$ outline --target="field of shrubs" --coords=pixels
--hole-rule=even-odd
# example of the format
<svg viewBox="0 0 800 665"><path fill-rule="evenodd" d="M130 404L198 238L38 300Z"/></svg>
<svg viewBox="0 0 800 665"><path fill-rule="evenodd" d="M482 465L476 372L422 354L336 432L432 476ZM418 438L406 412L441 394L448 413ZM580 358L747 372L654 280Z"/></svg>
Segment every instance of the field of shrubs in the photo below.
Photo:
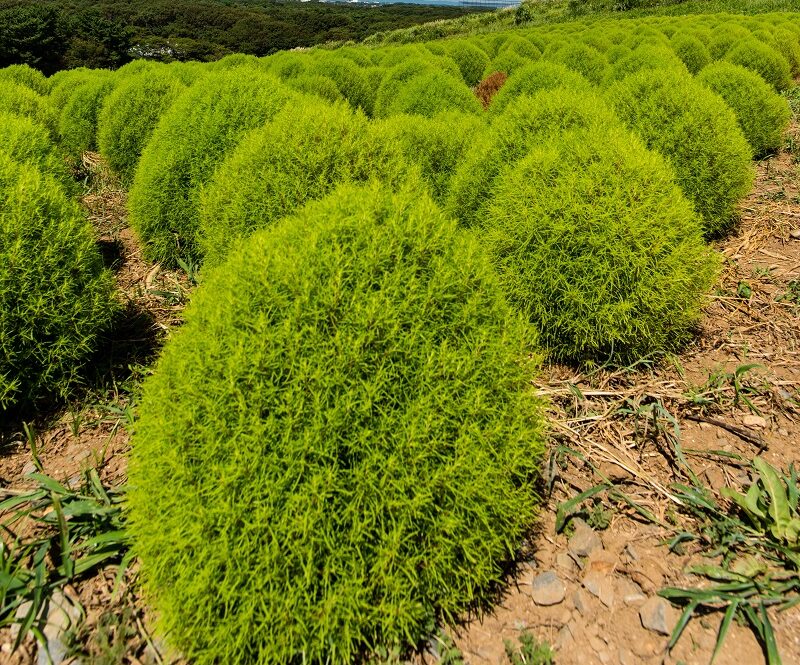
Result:
<svg viewBox="0 0 800 665"><path fill-rule="evenodd" d="M133 62L116 71L76 69L45 77L24 65L0 69L0 418L15 422L73 394L92 355L126 308L96 244L96 233L77 199L82 155L97 152L126 188L128 217L147 263L198 275L181 327L171 334L138 399L128 471L127 526L161 636L192 663L342 662L409 653L441 626L491 603L536 518L548 418L530 383L542 362L615 367L672 354L690 342L723 262L710 243L736 229L739 204L754 186L754 161L782 148L791 118L785 94L800 71L800 15L778 13L580 21L415 44L281 52L266 58L236 55L209 64Z"/></svg>

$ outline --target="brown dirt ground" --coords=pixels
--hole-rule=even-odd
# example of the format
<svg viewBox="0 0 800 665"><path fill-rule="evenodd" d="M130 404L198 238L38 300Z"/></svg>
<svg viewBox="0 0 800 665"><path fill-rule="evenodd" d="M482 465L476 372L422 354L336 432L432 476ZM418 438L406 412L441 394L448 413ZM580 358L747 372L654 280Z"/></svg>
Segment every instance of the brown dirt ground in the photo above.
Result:
<svg viewBox="0 0 800 665"><path fill-rule="evenodd" d="M727 261L717 291L710 299L694 345L669 362L628 371L579 373L565 366L549 365L535 384L551 402L553 456L547 472L553 489L542 510L539 531L529 544L533 556L521 565L500 603L487 615L473 619L451 632L467 663L503 663L505 639L516 641L524 629L555 646L557 664L630 663L708 663L713 650L722 613L712 613L693 619L674 650L666 652L667 637L643 628L637 611L643 599L666 585L698 586L699 579L683 572L689 562L697 563L697 552L688 547L681 555L670 553L664 542L675 531L643 520L625 503L605 496L601 505L610 517L610 525L599 533L604 547L586 559L568 556L568 536L554 533L556 506L607 477L632 500L667 523L686 523L669 486L687 479L665 439L640 412L660 402L680 426L680 441L697 475L715 491L724 486L747 487L747 462L721 458L703 451L727 451L749 461L758 452L782 470L800 459L795 446L800 435L800 306L785 298L793 282L800 285L800 240L791 237L800 227L800 195L793 155L785 153L759 163L756 189L743 206L739 230L717 245ZM124 193L91 154L84 165L96 175L84 201L101 236L101 243L133 315L146 314L147 329L133 328L158 346L178 322L190 284L184 273L164 271L143 261L133 235L125 222ZM128 437L122 417L102 405L127 406L132 398L113 378L59 416L42 422L37 429L45 473L68 481L86 467L94 466L108 485L124 483ZM113 594L113 567L67 591L84 606L86 617L77 637L90 662L140 664L171 662L150 634L145 606L136 589L134 567L120 592ZM0 488L25 488L25 475L33 470L30 452L20 431L1 435ZM749 628L734 624L717 661L718 665L764 664L763 652ZM800 663L800 606L771 616L784 663ZM548 607L535 605L530 595L532 577L544 570L555 570L567 586L565 601ZM743 388L765 421L758 423L727 381L709 386L709 378L751 363L760 365L743 375ZM30 640L12 656L8 629L0 631L0 662L17 665L35 662L35 646ZM605 603L587 591L582 580L591 571L600 572L606 583ZM581 453L585 460L557 453L563 445ZM690 396L703 395L709 403L700 408ZM121 350L133 339L116 339ZM752 290L749 298L744 298L743 282Z"/></svg>

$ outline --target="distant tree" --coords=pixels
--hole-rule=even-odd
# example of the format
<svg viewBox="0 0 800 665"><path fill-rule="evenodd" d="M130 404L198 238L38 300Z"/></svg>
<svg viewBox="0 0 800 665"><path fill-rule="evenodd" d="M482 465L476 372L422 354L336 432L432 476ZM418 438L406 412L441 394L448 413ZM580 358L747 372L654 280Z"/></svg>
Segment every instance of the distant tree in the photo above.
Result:
<svg viewBox="0 0 800 665"><path fill-rule="evenodd" d="M49 75L61 68L63 55L67 47L60 12L53 8L34 4L21 5L0 9L0 68L13 64L27 64Z"/></svg>

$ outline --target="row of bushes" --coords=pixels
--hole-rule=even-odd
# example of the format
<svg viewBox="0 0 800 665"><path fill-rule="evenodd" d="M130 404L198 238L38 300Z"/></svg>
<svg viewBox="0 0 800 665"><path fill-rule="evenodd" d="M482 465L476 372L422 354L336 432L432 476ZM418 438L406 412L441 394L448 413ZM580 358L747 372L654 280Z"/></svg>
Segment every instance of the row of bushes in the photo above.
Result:
<svg viewBox="0 0 800 665"><path fill-rule="evenodd" d="M752 181L753 135L782 136L789 115L785 102L761 75L723 58L691 71L677 53L682 29L620 22L599 31L571 25L539 41L536 30L412 47L281 54L262 60L238 55L208 66L135 63L114 74L79 70L43 80L23 69L0 73L0 111L14 107L71 158L97 147L130 186L129 215L150 260L204 259L202 283L144 390L130 467L130 519L146 586L169 641L196 663L349 662L418 647L435 627L487 602L532 523L537 499L533 484L543 447L543 410L528 386L541 350L554 359L623 361L676 349L690 338L721 261L705 240L728 229ZM469 88L500 63L510 76L486 113ZM749 27L729 44L731 52L757 32ZM786 18L772 15L759 24L768 32ZM57 160L41 157L41 170L64 168Z"/></svg>

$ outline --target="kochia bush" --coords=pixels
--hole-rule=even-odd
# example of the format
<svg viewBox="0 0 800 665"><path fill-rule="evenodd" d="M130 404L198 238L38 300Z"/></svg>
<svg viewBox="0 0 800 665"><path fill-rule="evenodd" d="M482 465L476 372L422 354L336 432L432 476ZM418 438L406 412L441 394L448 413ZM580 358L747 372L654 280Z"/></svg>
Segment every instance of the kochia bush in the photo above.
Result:
<svg viewBox="0 0 800 665"><path fill-rule="evenodd" d="M683 62L691 74L696 74L711 62L711 57L706 46L696 37L690 34L683 32L678 32L671 38L671 45L676 54Z"/></svg>
<svg viewBox="0 0 800 665"><path fill-rule="evenodd" d="M49 133L44 127L28 117L0 112L0 149L15 161L35 167L42 173L53 177L66 188L70 189L74 186L75 182L62 156L58 153Z"/></svg>
<svg viewBox="0 0 800 665"><path fill-rule="evenodd" d="M707 232L712 236L727 230L735 220L734 216L738 202L751 191L754 175L751 163L752 151L733 113L723 100L687 74L672 70L644 71L629 77L609 88L607 96L620 118L640 136L648 147L661 153L673 165L681 188L703 218Z"/></svg>
<svg viewBox="0 0 800 665"><path fill-rule="evenodd" d="M56 138L56 117L47 98L35 92L27 86L10 81L2 81L0 85L0 112L28 117L47 129L52 138Z"/></svg>
<svg viewBox="0 0 800 665"><path fill-rule="evenodd" d="M111 74L102 70L98 70L92 80L87 81L75 87L61 110L59 117L59 132L61 146L70 157L76 160L86 151L95 151L97 147L97 119L104 100L114 88L115 80Z"/></svg>
<svg viewBox="0 0 800 665"><path fill-rule="evenodd" d="M543 449L541 410L530 389L529 328L510 312L493 271L472 236L458 234L453 222L442 216L428 198L415 190L392 195L381 189L347 187L269 230L256 233L206 278L187 309L185 326L169 342L153 376L146 381L130 460L129 495L130 530L163 634L196 665L351 662L419 644L440 620L449 621L488 597L531 524L537 499L533 485Z"/></svg>
<svg viewBox="0 0 800 665"><path fill-rule="evenodd" d="M161 117L186 87L171 72L170 68L162 65L130 76L122 80L106 98L99 115L97 137L99 150L110 166L120 177L124 184L130 184L141 154Z"/></svg>
<svg viewBox="0 0 800 665"><path fill-rule="evenodd" d="M0 350L0 412L14 406L28 406L46 396L66 396L87 356L95 349L98 336L112 320L118 309L113 293L113 279L103 266L90 225L76 203L70 201L59 184L32 166L18 163L0 149Z"/></svg>
<svg viewBox="0 0 800 665"><path fill-rule="evenodd" d="M698 81L722 97L735 114L745 136L752 147L754 155L759 157L779 149L783 144L785 133L790 123L791 113L786 99L777 94L759 75L743 67L726 62L717 62L705 68L697 77Z"/></svg>
<svg viewBox="0 0 800 665"><path fill-rule="evenodd" d="M481 114L483 110L479 101L462 80L440 71L427 71L412 77L398 88L396 95L386 107L382 109L382 115L394 115L400 113L413 114L430 117L442 112L455 111L466 113Z"/></svg>
<svg viewBox="0 0 800 665"><path fill-rule="evenodd" d="M754 39L751 39L741 43L730 51L725 57L726 61L742 66L757 73L778 92L788 89L792 84L790 66L787 60L779 53L769 46Z"/></svg>
<svg viewBox="0 0 800 665"><path fill-rule="evenodd" d="M146 259L174 264L180 255L197 257L196 236L199 225L198 207L200 189L208 181L228 151L235 147L247 131L263 125L281 109L292 94L273 76L246 66L212 73L203 78L181 95L162 117L141 156L129 197L130 220L140 238Z"/></svg>
<svg viewBox="0 0 800 665"><path fill-rule="evenodd" d="M523 95L532 95L543 90L550 90L561 87L576 90L584 90L588 92L591 88L589 81L576 72L567 69L564 65L553 62L544 60L528 65L514 73L505 83L491 101L489 109L493 115L503 111L510 102Z"/></svg>
<svg viewBox="0 0 800 665"><path fill-rule="evenodd" d="M714 282L719 262L704 243L700 221L674 182L672 173L661 157L649 151L622 126L614 123L590 130L576 129L556 135L534 147L524 159L508 167L499 180L484 220L483 240L500 274L510 301L531 320L552 357L560 360L624 362L673 350L686 341L700 316L704 294Z"/></svg>
<svg viewBox="0 0 800 665"><path fill-rule="evenodd" d="M10 81L26 86L35 92L41 95L48 95L50 86L47 79L42 73L26 64L9 65L4 68L0 68L0 85Z"/></svg>
<svg viewBox="0 0 800 665"><path fill-rule="evenodd" d="M380 170L383 160L376 152L385 140L370 142L368 138L368 119L360 112L355 113L346 103L331 105L312 98L303 98L298 103L287 107L270 123L247 134L221 165L201 196L199 246L206 265L219 264L236 241L255 230L267 227L308 201L322 198L340 183L347 181L364 181Z"/></svg>

